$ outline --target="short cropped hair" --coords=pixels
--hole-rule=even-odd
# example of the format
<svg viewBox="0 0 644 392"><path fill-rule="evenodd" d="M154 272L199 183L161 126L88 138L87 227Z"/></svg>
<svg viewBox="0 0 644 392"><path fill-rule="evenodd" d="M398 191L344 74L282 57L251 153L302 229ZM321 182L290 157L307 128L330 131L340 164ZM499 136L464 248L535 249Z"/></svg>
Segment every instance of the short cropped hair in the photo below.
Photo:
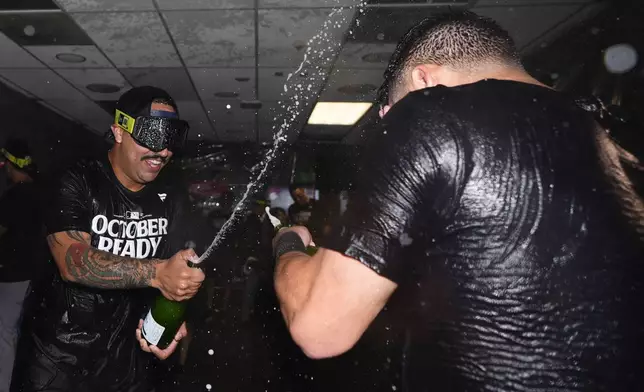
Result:
<svg viewBox="0 0 644 392"><path fill-rule="evenodd" d="M391 57L387 68L384 74L384 82L379 91L378 96L379 103L387 104L394 89L398 86L405 71L418 65L425 64L432 64L449 67L457 71L472 71L483 65L494 64L505 65L522 68L520 58L514 42L507 31L492 19L480 16L470 11L451 11L426 18L408 31L400 41Z"/></svg>

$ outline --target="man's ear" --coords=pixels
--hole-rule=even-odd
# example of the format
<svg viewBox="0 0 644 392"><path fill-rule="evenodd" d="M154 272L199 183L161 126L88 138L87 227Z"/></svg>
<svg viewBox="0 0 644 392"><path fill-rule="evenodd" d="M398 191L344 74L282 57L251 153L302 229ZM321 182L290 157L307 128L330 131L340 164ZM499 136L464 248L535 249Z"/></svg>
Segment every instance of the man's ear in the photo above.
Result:
<svg viewBox="0 0 644 392"><path fill-rule="evenodd" d="M112 132L116 143L122 143L123 137L123 129L118 126L114 124L111 127Z"/></svg>
<svg viewBox="0 0 644 392"><path fill-rule="evenodd" d="M429 64L423 64L415 66L412 70L411 75L411 82L412 91L414 91L437 86L439 83L437 78L439 67L435 65Z"/></svg>
<svg viewBox="0 0 644 392"><path fill-rule="evenodd" d="M381 119L387 114L391 107L391 105L384 105L383 107L382 105L379 111L379 115Z"/></svg>

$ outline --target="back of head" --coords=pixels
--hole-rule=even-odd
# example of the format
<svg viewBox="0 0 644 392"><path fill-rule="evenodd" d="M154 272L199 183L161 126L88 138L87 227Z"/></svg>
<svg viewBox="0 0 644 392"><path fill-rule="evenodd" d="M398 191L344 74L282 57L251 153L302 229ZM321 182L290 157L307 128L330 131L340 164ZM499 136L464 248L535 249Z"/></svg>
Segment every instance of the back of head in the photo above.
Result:
<svg viewBox="0 0 644 392"><path fill-rule="evenodd" d="M387 68L384 74L384 82L379 91L379 103L386 104L400 83L405 71L418 65L429 64L446 67L455 71L474 72L478 69L491 65L504 66L522 68L517 49L509 33L493 20L468 11L451 11L426 18L407 32L400 41L391 57Z"/></svg>

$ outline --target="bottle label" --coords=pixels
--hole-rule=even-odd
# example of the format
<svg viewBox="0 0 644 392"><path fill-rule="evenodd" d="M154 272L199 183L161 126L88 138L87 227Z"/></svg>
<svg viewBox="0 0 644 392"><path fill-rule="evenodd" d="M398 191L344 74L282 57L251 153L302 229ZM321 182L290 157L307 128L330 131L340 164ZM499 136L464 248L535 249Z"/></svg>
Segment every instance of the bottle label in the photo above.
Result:
<svg viewBox="0 0 644 392"><path fill-rule="evenodd" d="M143 337L152 345L157 345L161 338L166 328L159 324L154 320L151 310L150 310L145 319L143 324L142 333Z"/></svg>

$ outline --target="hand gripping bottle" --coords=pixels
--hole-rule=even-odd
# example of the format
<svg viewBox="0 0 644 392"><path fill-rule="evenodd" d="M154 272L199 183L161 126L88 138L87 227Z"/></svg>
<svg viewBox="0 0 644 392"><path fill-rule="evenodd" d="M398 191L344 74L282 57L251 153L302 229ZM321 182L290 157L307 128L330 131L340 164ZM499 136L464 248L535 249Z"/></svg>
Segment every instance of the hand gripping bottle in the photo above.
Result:
<svg viewBox="0 0 644 392"><path fill-rule="evenodd" d="M270 213L270 207L266 207L265 209L266 213L269 218L271 223L274 227L275 233L279 232L280 229L287 227L292 227L289 225L285 225L277 218ZM318 247L314 246L308 246L305 251L308 255L312 256L318 251Z"/></svg>
<svg viewBox="0 0 644 392"><path fill-rule="evenodd" d="M150 345L154 345L161 349L167 348L174 338L184 320L184 316L188 301L173 301L166 298L161 294L159 294L143 322L142 335ZM188 266L192 268L196 268L197 264L188 261Z"/></svg>

